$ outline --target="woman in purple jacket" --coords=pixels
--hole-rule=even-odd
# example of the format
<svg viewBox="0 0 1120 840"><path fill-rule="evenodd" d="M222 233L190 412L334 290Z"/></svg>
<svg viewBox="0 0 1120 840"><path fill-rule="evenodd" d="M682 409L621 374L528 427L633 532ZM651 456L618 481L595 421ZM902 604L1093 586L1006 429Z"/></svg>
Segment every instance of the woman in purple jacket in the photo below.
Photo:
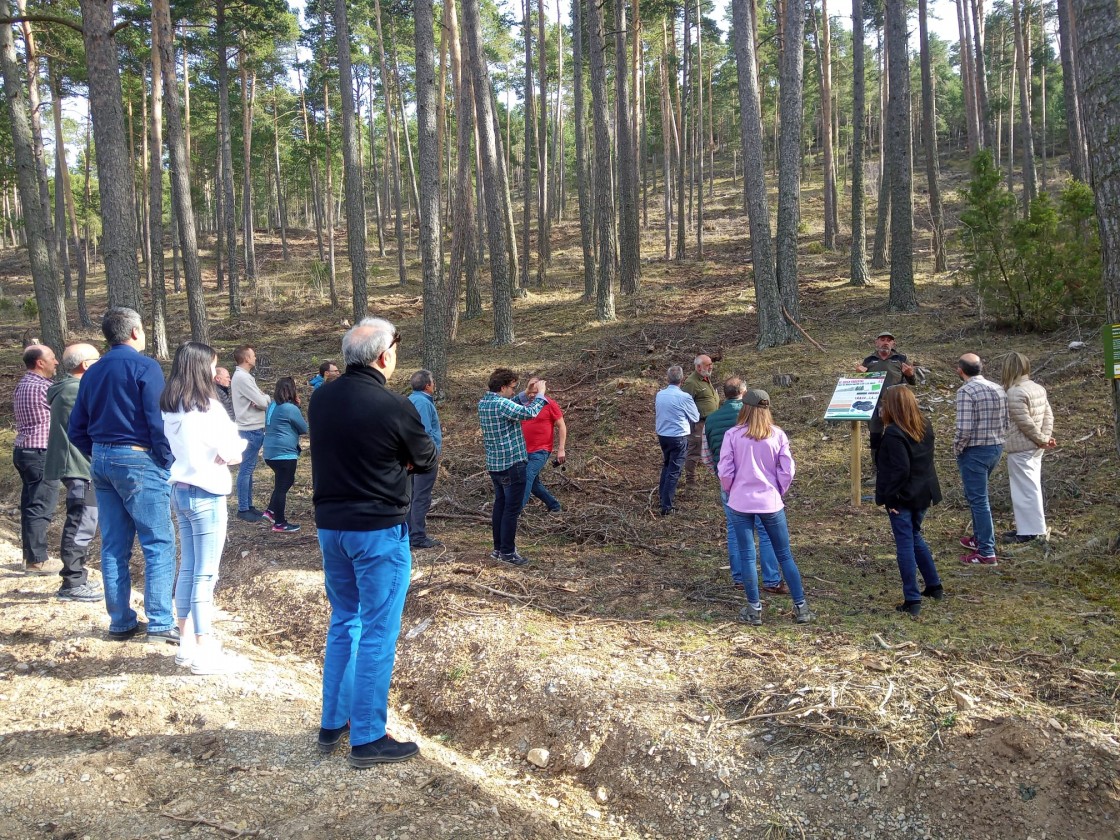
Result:
<svg viewBox="0 0 1120 840"><path fill-rule="evenodd" d="M773 424L768 393L753 388L745 394L736 425L726 433L722 443L718 471L722 488L728 495L727 504L738 541L743 578L748 604L740 612L740 620L753 625L761 625L761 605L755 561L754 534L757 515L769 537L793 599L795 618L798 623L808 623L813 617L806 602L800 574L791 552L783 499L793 480L795 468L786 434Z"/></svg>

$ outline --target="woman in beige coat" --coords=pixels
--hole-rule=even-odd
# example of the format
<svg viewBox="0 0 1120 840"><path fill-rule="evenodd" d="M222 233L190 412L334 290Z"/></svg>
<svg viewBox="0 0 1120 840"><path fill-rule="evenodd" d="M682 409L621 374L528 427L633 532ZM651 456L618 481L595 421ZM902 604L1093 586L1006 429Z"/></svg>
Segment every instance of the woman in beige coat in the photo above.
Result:
<svg viewBox="0 0 1120 840"><path fill-rule="evenodd" d="M1001 379L1006 392L1010 427L1004 448L1006 454L1016 530L1003 535L1006 542L1021 543L1030 541L1047 534L1044 507L1041 489L1041 463L1044 450L1057 446L1053 435L1053 413L1044 388L1030 379L1030 361L1024 354L1013 352L1004 358Z"/></svg>

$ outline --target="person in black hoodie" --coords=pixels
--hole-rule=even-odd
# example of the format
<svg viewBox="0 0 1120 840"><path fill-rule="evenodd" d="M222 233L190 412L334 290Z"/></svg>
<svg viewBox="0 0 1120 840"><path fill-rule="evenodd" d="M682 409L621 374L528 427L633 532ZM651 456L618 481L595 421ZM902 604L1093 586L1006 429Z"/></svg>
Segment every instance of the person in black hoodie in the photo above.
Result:
<svg viewBox="0 0 1120 840"><path fill-rule="evenodd" d="M929 507L942 501L934 463L934 434L931 424L920 412L915 396L908 386L898 385L883 392L879 406L884 428L883 436L876 454L876 504L887 508L895 540L898 565L903 587L904 602L895 608L917 620L923 597L942 599L944 592L930 549L921 533L921 525ZM926 585L924 590L918 590L917 577L919 571Z"/></svg>
<svg viewBox="0 0 1120 840"><path fill-rule="evenodd" d="M348 730L350 734L350 765L359 768L409 759L420 751L414 742L398 742L386 733L387 701L403 607L411 573L411 556L407 520L412 494L412 474L430 472L437 464L437 452L413 404L385 386L396 369L400 333L386 319L365 318L345 334L342 344L346 373L314 390L309 407L310 444L315 517L331 614L323 667L323 708L318 743L321 752L331 753Z"/></svg>

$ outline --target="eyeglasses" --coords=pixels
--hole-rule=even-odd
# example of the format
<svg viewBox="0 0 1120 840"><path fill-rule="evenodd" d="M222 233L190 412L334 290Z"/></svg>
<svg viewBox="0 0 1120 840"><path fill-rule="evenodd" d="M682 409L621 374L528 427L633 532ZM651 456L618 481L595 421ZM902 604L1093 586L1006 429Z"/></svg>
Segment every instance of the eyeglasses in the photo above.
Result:
<svg viewBox="0 0 1120 840"><path fill-rule="evenodd" d="M395 330L391 344L389 346L391 347L400 343L402 337L399 330Z"/></svg>

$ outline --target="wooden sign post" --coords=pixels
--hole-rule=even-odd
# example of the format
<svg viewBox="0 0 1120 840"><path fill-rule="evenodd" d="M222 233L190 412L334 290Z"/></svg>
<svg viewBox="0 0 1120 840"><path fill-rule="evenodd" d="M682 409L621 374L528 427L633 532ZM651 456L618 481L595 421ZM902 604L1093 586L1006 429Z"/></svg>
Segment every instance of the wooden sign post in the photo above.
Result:
<svg viewBox="0 0 1120 840"><path fill-rule="evenodd" d="M886 373L881 371L854 374L840 377L825 413L825 421L851 421L850 461L851 503L857 507L861 504L862 423L872 419L884 384Z"/></svg>
<svg viewBox="0 0 1120 840"><path fill-rule="evenodd" d="M861 466L862 444L862 422L854 419L851 423L851 465L850 469L851 487L851 505L858 507L861 503Z"/></svg>

